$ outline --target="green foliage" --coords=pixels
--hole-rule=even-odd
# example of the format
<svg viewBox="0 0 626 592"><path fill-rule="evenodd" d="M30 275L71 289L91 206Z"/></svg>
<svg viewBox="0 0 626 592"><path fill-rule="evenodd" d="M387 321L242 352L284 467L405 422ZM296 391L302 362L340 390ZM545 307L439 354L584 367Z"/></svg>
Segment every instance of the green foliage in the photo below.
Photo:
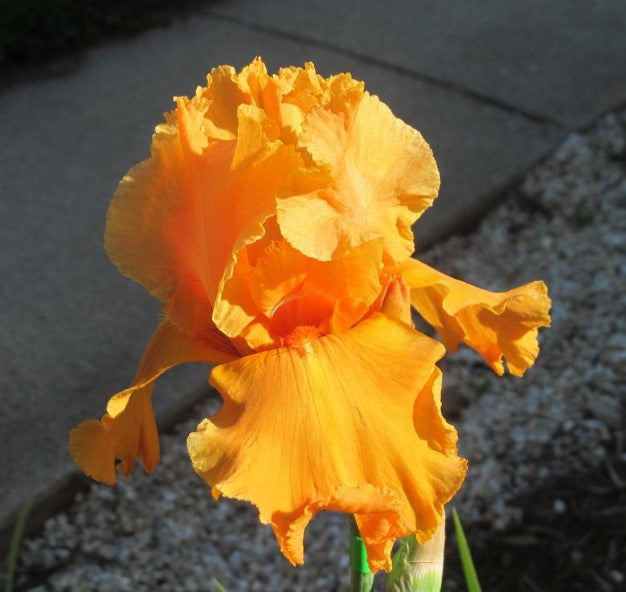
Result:
<svg viewBox="0 0 626 592"><path fill-rule="evenodd" d="M11 536L9 552L7 559L7 570L6 577L5 592L12 592L15 575L20 542L25 528L27 518L31 510L33 503L32 497L23 505L19 513Z"/></svg>
<svg viewBox="0 0 626 592"><path fill-rule="evenodd" d="M482 592L471 555L468 543L463 530L461 522L455 509L453 509L453 519L456 537L463 570L467 587L469 592Z"/></svg>
<svg viewBox="0 0 626 592"><path fill-rule="evenodd" d="M215 578L213 578L213 582L216 592L228 592L220 582Z"/></svg>

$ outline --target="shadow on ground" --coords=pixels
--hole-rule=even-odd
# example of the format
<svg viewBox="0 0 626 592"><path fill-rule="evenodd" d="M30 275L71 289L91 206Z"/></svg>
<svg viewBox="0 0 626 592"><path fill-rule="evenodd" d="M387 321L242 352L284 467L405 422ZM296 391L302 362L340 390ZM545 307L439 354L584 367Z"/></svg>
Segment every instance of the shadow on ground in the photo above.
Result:
<svg viewBox="0 0 626 592"><path fill-rule="evenodd" d="M602 468L561 476L518 498L516 505L523 511L519 526L502 532L493 532L487 526L474 525L466 530L483 591L529 592L586 592L593 590L600 592L616 592L624 589L626 557L626 462L623 433L612 444L612 453ZM466 591L455 545L448 543L443 592Z"/></svg>

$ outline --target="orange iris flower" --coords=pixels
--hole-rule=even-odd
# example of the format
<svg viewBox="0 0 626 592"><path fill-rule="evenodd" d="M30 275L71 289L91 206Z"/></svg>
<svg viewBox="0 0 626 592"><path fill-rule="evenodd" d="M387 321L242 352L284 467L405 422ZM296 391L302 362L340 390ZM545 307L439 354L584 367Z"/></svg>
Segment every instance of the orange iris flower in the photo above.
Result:
<svg viewBox="0 0 626 592"><path fill-rule="evenodd" d="M445 504L463 483L467 463L457 455L457 433L440 412L441 373L435 364L445 353L444 345L412 328L410 304L439 331L446 348L453 351L461 341L476 349L499 375L505 358L510 372L520 376L538 356L537 328L549 324L546 286L538 281L504 293L491 293L455 280L411 258L414 248L411 226L437 196L440 180L434 156L421 134L392 115L389 108L346 73L323 79L310 63L269 75L259 58L239 73L226 65L213 70L193 98L176 97L176 107L155 130L150 158L132 168L122 180L108 212L105 241L108 254L117 267L163 302L163 318L147 347L132 386L112 397L101 420L88 420L71 431L70 451L80 468L97 481L115 483L117 460L124 475L129 475L138 457L149 472L159 460L158 436L151 401L152 382L166 370L183 362L215 362L209 381L225 399L222 408L188 436L188 448L195 471L211 486L213 495L247 500L258 508L261 521L272 526L284 555L293 563L303 562L303 532L313 515L324 509L354 513L367 549L371 569L389 569L391 545L398 538L414 532L420 541L428 540L441 522Z"/></svg>

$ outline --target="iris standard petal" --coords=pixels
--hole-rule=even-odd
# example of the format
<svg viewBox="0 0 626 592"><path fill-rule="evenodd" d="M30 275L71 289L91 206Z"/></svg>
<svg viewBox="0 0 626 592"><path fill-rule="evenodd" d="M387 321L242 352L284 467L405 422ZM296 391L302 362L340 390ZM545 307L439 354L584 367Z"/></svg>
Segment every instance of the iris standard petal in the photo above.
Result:
<svg viewBox="0 0 626 592"><path fill-rule="evenodd" d="M294 149L269 140L264 133L264 115L253 107L238 109L238 140L208 142L203 127L205 107L192 100L178 99L176 110L169 118L172 123L153 137L152 157L129 171L120 184L108 211L105 244L109 256L122 272L145 286L149 292L168 303L167 312L172 321L189 334L202 333L211 321L212 308L218 325L223 321L220 316L219 295L232 270L239 249L263 235L263 221L275 211L274 199L285 180L302 162ZM220 329L228 333L228 323Z"/></svg>
<svg viewBox="0 0 626 592"><path fill-rule="evenodd" d="M326 183L302 195L294 195L279 200L277 205L278 219L283 235L296 248L309 257L324 260L340 257L346 250L376 238L383 238L387 259L398 262L411 255L414 249L411 226L437 196L440 183L439 173L431 150L421 134L394 116L388 107L375 96L364 93L359 101L345 105L343 111L320 108L311 111L304 121L299 145L308 151L315 162L327 172Z"/></svg>
<svg viewBox="0 0 626 592"><path fill-rule="evenodd" d="M318 326L322 333L340 332L349 328L362 318L381 290L380 273L382 266L382 241L371 241L347 252L343 258L332 261L320 261L306 257L283 240L264 240L259 256L253 258L253 253L241 252L232 279L227 283L222 300L232 308L231 317L238 313L241 319L238 329L240 333L254 319L269 323L268 327L274 336L276 345L281 345L280 338L285 336L298 325ZM257 243L250 248L258 251Z"/></svg>

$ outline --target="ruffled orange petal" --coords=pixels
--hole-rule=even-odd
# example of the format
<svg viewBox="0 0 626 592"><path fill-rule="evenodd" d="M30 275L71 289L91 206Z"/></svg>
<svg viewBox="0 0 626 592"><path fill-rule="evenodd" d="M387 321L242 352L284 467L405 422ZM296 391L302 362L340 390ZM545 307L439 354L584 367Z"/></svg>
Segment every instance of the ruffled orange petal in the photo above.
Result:
<svg viewBox="0 0 626 592"><path fill-rule="evenodd" d="M144 285L149 292L168 303L167 312L172 321L188 334L202 333L210 325L213 308L219 325L219 294L232 269L239 249L263 235L263 221L274 212L275 197L280 187L301 162L294 149L269 139L267 117L256 107L244 105L237 110L237 141L208 141L205 131L207 101L177 99L177 110L168 117L170 123L160 127L154 137L151 158L133 168L120 184L108 212L105 244L108 254L121 271ZM228 326L219 328L228 334Z"/></svg>
<svg viewBox="0 0 626 592"><path fill-rule="evenodd" d="M301 132L304 119L306 115L311 109L320 105L320 99L323 95L325 80L316 73L314 65L308 61L303 68L293 67L281 68L276 79L280 89L281 98L280 109L280 122L286 133L286 139L294 143Z"/></svg>
<svg viewBox="0 0 626 592"><path fill-rule="evenodd" d="M252 287L254 298L260 310L274 321L279 317L287 317L292 330L297 325L317 325L325 333L332 331L336 333L346 330L359 320L378 296L381 288L378 271L382 268L382 245L380 241L371 241L347 252L343 258L332 261L318 261L305 256L291 247L286 241L270 245L264 256L257 264L255 282ZM306 320L302 313L315 315L315 309L319 312L317 323L313 318ZM289 333L288 326L280 334Z"/></svg>
<svg viewBox="0 0 626 592"><path fill-rule="evenodd" d="M267 236L239 252L232 277L225 285L221 300L221 313L228 323L230 331L240 335L253 320L262 322L269 321L267 328L274 333L273 344L280 345L280 339L298 325L318 325L323 333L344 331L362 318L381 290L379 271L382 267L382 241L371 241L347 252L343 258L332 261L320 261L306 257L287 243L279 234L274 222L271 218L266 224ZM249 342L250 346L256 349L267 345L266 336L256 332L247 334L254 339L260 336L263 342Z"/></svg>
<svg viewBox="0 0 626 592"><path fill-rule="evenodd" d="M207 87L198 87L193 103L206 105L203 126L203 135L208 138L222 140L233 140L237 138L238 132L238 111L240 107L245 105L254 106L264 111L268 117L278 121L280 94L278 85L275 80L268 75L265 65L261 59L257 57L239 73L231 66L220 66L213 69L207 77Z"/></svg>
<svg viewBox="0 0 626 592"><path fill-rule="evenodd" d="M360 101L364 91L364 83L353 79L349 73L341 73L326 79L316 74L314 65L308 61L303 68L284 68L279 71L278 80L281 86L282 97L281 114L283 125L291 131L291 136L294 141L300 136L306 116L311 111L321 107L337 114L342 113L351 121L355 106Z"/></svg>
<svg viewBox="0 0 626 592"><path fill-rule="evenodd" d="M385 252L390 261L401 261L414 251L411 226L437 195L440 183L438 170L431 150L421 134L394 116L387 106L376 97L365 93L359 101L338 112L321 108L311 111L304 123L299 143L328 174L325 185L305 194L292 196L279 200L277 207L278 219L283 235L294 247L310 257L323 260L340 257L346 250L376 238L384 238Z"/></svg>
<svg viewBox="0 0 626 592"><path fill-rule="evenodd" d="M196 101L205 100L207 104L205 123L205 132L208 137L221 140L235 140L237 136L238 122L238 107L243 104L252 104L253 98L241 87L238 74L232 66L223 65L213 69L207 77L207 87L199 87L196 92Z"/></svg>
<svg viewBox="0 0 626 592"><path fill-rule="evenodd" d="M188 438L188 448L195 469L212 488L212 493L249 501L258 508L261 522L271 524L284 553L293 564L303 562L303 532L309 520L321 509L334 509L355 514L367 547L371 569L390 568L389 552L396 538L414 532L425 541L442 521L443 506L457 490L465 475L466 463L456 455L456 433L439 414L440 373L434 365L444 352L443 346L400 322L381 316L363 321L345 333L316 338L314 332L301 331L301 340L292 339L292 346L257 353L213 369L210 382L224 395L224 406L214 417L204 420Z"/></svg>
<svg viewBox="0 0 626 592"><path fill-rule="evenodd" d="M107 413L99 420L88 420L75 427L70 433L69 448L73 459L85 473L94 479L109 484L116 483L115 460L121 461L121 469L125 477L129 475L137 458L141 459L147 472L152 471L159 459L159 448L158 435L151 400L151 394L154 381L172 366L188 362L210 362L219 363L231 361L237 357L237 353L227 339L215 332L212 336L202 339L190 337L180 332L169 321L163 321L156 330L146 349L131 387L113 396L107 404Z"/></svg>
<svg viewBox="0 0 626 592"><path fill-rule="evenodd" d="M504 371L503 357L511 374L521 376L534 363L539 351L537 339L538 328L550 326L549 311L551 304L546 285L538 280L505 292L489 292L450 277L413 258L398 267L411 288L411 300L413 305L426 321L438 331L447 349L454 352L461 340L477 351L497 374L502 375Z"/></svg>
<svg viewBox="0 0 626 592"><path fill-rule="evenodd" d="M224 140L237 138L237 110L242 105L253 105L262 110L275 126L277 134L286 143L294 144L302 129L302 124L307 113L315 107L325 106L334 111L340 111L347 104L359 99L363 92L363 83L352 79L351 74L340 74L326 79L318 75L313 64L309 62L302 68L296 67L282 68L277 75L269 76L264 62L258 57L238 73L230 66L221 66L213 70L207 78L207 86L198 88L195 99L208 102L204 127L207 137Z"/></svg>

